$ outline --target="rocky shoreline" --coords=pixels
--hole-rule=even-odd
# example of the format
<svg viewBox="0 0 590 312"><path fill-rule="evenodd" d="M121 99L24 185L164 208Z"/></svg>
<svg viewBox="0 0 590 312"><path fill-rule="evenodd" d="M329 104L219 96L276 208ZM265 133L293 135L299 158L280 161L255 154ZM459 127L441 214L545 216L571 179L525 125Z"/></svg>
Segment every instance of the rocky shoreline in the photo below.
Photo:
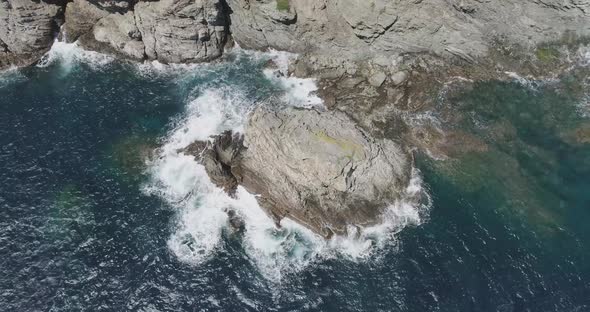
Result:
<svg viewBox="0 0 590 312"><path fill-rule="evenodd" d="M586 0L529 0L525 1L423 0L406 2L374 0L364 1L340 0L304 1L274 0L169 0L150 1L128 0L48 0L44 1L22 0L1 0L0 5L0 43L2 68L10 63L22 64L49 49L58 31L67 42L79 41L83 47L114 53L135 60L158 60L165 63L207 62L219 57L236 42L243 48L264 50L270 48L303 54L314 71L322 70L322 77L358 75L359 68L369 64L380 69L372 69L370 82L375 86L385 81L394 81L403 77L387 76L385 70L402 65L405 58L428 54L441 59L443 63L486 64L501 50L508 55L519 49L530 52L545 62L555 56L552 48L543 48L543 43L587 37L590 33L590 3Z"/></svg>
<svg viewBox="0 0 590 312"><path fill-rule="evenodd" d="M207 142L196 142L187 148L205 167L213 182L231 194L239 184L259 196L259 203L278 225L283 218L293 219L325 237L347 234L350 227L357 228L377 223L384 208L399 198L409 182L413 150L419 150L437 159L444 159L461 153L487 151L485 143L466 133L453 130L452 124L463 117L451 108L440 105L440 99L483 80L513 78L514 72L522 76L557 77L588 57L582 48L590 42L590 0L503 1L445 0L392 1L312 0L162 0L158 1L88 0L64 1L0 0L0 68L33 65L51 46L56 36L67 42L77 41L83 48L137 61L157 60L163 63L209 62L219 58L236 43L244 48L263 50L271 48L300 53L297 62L291 65L290 72L293 76L318 78L321 96L328 111L302 110L282 107L255 110L243 135L227 133ZM427 118L434 111L445 125L435 124Z"/></svg>

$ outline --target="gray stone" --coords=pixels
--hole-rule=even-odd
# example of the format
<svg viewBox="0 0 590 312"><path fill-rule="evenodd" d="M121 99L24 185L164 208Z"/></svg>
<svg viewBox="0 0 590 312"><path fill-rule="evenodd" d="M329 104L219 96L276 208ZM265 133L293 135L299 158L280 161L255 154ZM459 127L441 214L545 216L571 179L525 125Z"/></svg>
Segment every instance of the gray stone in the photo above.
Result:
<svg viewBox="0 0 590 312"><path fill-rule="evenodd" d="M209 142L197 141L189 145L183 152L195 156L197 161L201 163L205 168L208 175L212 182L232 196L234 195L238 182L236 178L232 173L232 166L235 166L237 157L243 147L242 143L243 139L241 135L233 134L229 131L220 135L213 137L213 143Z"/></svg>
<svg viewBox="0 0 590 312"><path fill-rule="evenodd" d="M65 34L68 41L78 40L85 48L116 53L134 59L146 59L157 60L167 63L184 63L209 61L221 56L228 36L228 22L226 9L221 0L168 0L140 2L131 7L127 5L102 6L87 0L75 0L67 6Z"/></svg>
<svg viewBox="0 0 590 312"><path fill-rule="evenodd" d="M36 62L40 56L44 54L50 47L54 39L54 34L58 29L61 22L60 15L63 11L62 6L28 0L0 0L0 69L12 65L24 66Z"/></svg>
<svg viewBox="0 0 590 312"><path fill-rule="evenodd" d="M93 28L93 33L94 39L100 42L106 43L116 50L131 58L139 60L144 59L145 55L144 51L145 47L143 43L141 34L135 23L135 18L133 12L128 12L125 14L111 14L101 19Z"/></svg>
<svg viewBox="0 0 590 312"><path fill-rule="evenodd" d="M67 42L74 42L83 35L89 33L97 22L101 19L109 15L108 11L86 0L75 0L72 2L68 3L65 13L65 23L63 32L64 32L63 36Z"/></svg>
<svg viewBox="0 0 590 312"><path fill-rule="evenodd" d="M400 85L406 81L408 79L409 75L407 71L401 71L394 73L390 78L391 82L395 85Z"/></svg>
<svg viewBox="0 0 590 312"><path fill-rule="evenodd" d="M158 2L140 2L135 7L135 17L138 29L141 33L145 47L145 53L149 59L155 59L165 62L176 63L209 61L221 56L227 37L227 23L226 14L221 0L198 0L194 1L182 0L163 0Z"/></svg>
<svg viewBox="0 0 590 312"><path fill-rule="evenodd" d="M527 48L535 46L541 42L560 39L565 32L573 32L580 36L590 35L590 1L586 0L433 0L410 1L370 0L336 0L328 1L306 0L290 1L291 11L297 18L289 24L276 20L277 9L272 6L276 0L227 0L231 8L232 30L234 38L242 47L260 49L271 47L284 50L341 57L351 60L363 60L382 56L389 57L407 53L427 52L446 57L456 57L471 62L480 57L485 57L498 39Z"/></svg>
<svg viewBox="0 0 590 312"><path fill-rule="evenodd" d="M376 71L378 72L373 73L368 79L369 84L375 87L379 87L383 84L387 77L385 73L380 71Z"/></svg>
<svg viewBox="0 0 590 312"><path fill-rule="evenodd" d="M213 182L225 188L226 177L231 175L250 192L258 195L258 202L277 223L284 218L289 218L328 238L335 234L346 234L349 227L362 227L378 223L383 210L398 198L409 183L411 156L391 140L371 138L344 114L336 111L321 112L291 108L276 110L259 106L251 116L243 138L226 134L216 139L216 148L208 148L216 154L212 158L224 165L205 165ZM226 170L220 174L219 167L230 168L231 173Z"/></svg>

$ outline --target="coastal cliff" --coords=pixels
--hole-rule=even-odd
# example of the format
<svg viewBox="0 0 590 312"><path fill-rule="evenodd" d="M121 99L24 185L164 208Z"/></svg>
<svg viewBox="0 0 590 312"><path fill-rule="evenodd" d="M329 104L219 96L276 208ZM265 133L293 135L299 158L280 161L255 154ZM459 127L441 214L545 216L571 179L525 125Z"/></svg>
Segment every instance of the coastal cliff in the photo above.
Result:
<svg viewBox="0 0 590 312"><path fill-rule="evenodd" d="M361 61L373 58L378 62L388 65L399 55L415 53L429 53L446 58L458 58L472 63L489 55L495 45L516 46L533 50L542 42L558 40L568 33L582 38L590 34L590 2L586 0L528 0L524 1L428 0L401 1L309 0L171 0L149 1L120 0L104 1L85 0L61 1L1 0L0 5L0 43L4 67L11 60L28 58L50 48L53 36L64 22L65 39L69 41L79 40L91 48L116 52L133 59L155 59L165 62L200 62L212 60L222 55L223 49L235 40L241 47L251 49L275 49L328 57L334 62Z"/></svg>

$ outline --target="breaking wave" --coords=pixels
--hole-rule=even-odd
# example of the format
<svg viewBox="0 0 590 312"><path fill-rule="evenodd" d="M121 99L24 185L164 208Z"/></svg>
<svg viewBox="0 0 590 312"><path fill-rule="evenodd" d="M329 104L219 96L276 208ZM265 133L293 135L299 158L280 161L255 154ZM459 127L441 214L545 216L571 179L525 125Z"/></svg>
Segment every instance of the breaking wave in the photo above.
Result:
<svg viewBox="0 0 590 312"><path fill-rule="evenodd" d="M264 69L265 76L271 81L281 87L284 93L282 97L283 102L287 103L288 105L310 107L323 105L323 101L316 93L318 89L315 79L294 77L289 75L289 63L295 59L298 55L290 53L272 50L265 56L271 58L276 66L276 68L268 68Z"/></svg>
<svg viewBox="0 0 590 312"><path fill-rule="evenodd" d="M378 250L395 243L395 235L406 226L422 224L430 206L430 199L423 187L419 172L415 169L405 196L387 209L380 224L363 229L362 233L355 233L352 228L348 237L335 237L328 241L293 221L284 219L279 229L257 203L256 196L239 187L234 199L211 182L203 166L196 162L193 156L184 154L183 149L196 140L205 140L226 130L242 132L249 113L258 105L269 105L277 101L297 107L312 107L323 106L322 100L316 94L318 88L314 80L289 76L288 65L297 55L274 51L264 53L235 49L224 62L209 64L163 64L156 61L129 64L143 78L173 79L181 90L187 94L185 112L173 121L154 158L147 160L149 180L142 188L146 194L158 196L176 212L167 244L169 249L181 262L198 265L207 261L223 248L224 239L232 235L239 235L246 254L270 281L281 281L284 276L301 271L314 262L337 257L357 261L378 258ZM36 66L43 67L57 65L66 75L81 63L95 70L102 70L116 60L111 56L84 50L75 43L55 42L52 48ZM233 234L228 224L227 210L234 210L244 222L245 230L243 234ZM266 66L268 60L272 60L273 66ZM260 79L264 80L264 85L260 86Z"/></svg>
<svg viewBox="0 0 590 312"><path fill-rule="evenodd" d="M183 154L183 149L196 140L205 140L226 130L242 131L249 113L256 105L269 105L271 99L252 99L248 84L242 85L228 83L220 85L207 84L196 87L194 99L189 99L184 114L175 121L155 159L149 161L148 169L151 180L144 188L146 193L159 196L177 211L172 233L168 241L168 247L179 260L196 266L210 259L223 247L223 240L229 235L234 235L229 226L226 211L235 211L245 223L245 231L240 237L244 249L263 275L274 281L279 281L286 275L297 272L322 259L337 257L345 257L353 261L374 258L375 251L395 241L395 234L408 225L422 223L427 213L430 201L423 188L419 172L415 171L404 198L387 209L382 224L365 229L358 234L351 231L349 237L336 237L327 241L304 227L290 220L283 220L279 229L257 203L255 196L239 187L235 199L228 196L211 182L202 165L198 164L192 156ZM270 89L280 90L271 98L295 106L315 106L322 105L321 99L314 94L317 89L314 80L289 77L287 70L288 62L295 56L275 51L265 54L241 51L249 58L265 58L274 60L276 68L257 68L266 79ZM195 68L196 72L211 69Z"/></svg>
<svg viewBox="0 0 590 312"><path fill-rule="evenodd" d="M92 51L88 51L81 48L76 42L72 43L67 43L56 40L49 51L43 56L36 66L41 68L56 64L60 66L63 74L67 74L78 64L83 63L95 70L99 70L112 63L116 59L112 56Z"/></svg>

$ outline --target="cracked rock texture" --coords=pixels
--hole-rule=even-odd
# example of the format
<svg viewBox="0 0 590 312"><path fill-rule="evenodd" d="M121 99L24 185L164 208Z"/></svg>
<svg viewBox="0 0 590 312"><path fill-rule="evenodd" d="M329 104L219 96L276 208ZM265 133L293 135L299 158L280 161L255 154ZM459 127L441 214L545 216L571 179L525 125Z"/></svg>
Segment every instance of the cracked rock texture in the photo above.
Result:
<svg viewBox="0 0 590 312"><path fill-rule="evenodd" d="M565 35L590 36L590 0L288 0L170 0L150 1L128 0L74 0L66 4L64 34L68 41L79 40L87 48L113 53L133 59L150 59L165 62L196 62L209 61L221 55L230 36L244 48L265 49L269 47L331 58L335 56L344 61L362 61L372 58L386 58L390 64L397 56L409 53L431 53L439 56L459 58L472 63L487 55L493 45L517 45L530 49L542 42L558 40ZM48 48L67 1L63 0L0 0L0 48L5 64L9 61L6 51L11 51L11 55L36 55Z"/></svg>
<svg viewBox="0 0 590 312"><path fill-rule="evenodd" d="M478 57L485 56L490 46L497 40L529 47L544 41L557 40L566 32L573 32L579 35L590 35L590 0L351 0L290 0L288 9L279 10L275 0L228 0L231 10L232 34L241 47L263 49L269 47L283 50L340 56L350 60L362 60L369 57L407 53L428 52L443 56L455 56L470 61Z"/></svg>
<svg viewBox="0 0 590 312"><path fill-rule="evenodd" d="M0 69L12 65L21 66L28 65L35 62L44 53L49 49L53 41L54 33L58 31L63 11L61 5L44 2L26 0L0 0Z"/></svg>
<svg viewBox="0 0 590 312"><path fill-rule="evenodd" d="M223 1L219 0L169 0L137 2L118 1L114 4L109 2L107 7L102 6L102 2L96 2L84 0L75 0L67 6L65 34L68 41L79 40L82 45L90 49L116 53L128 58L140 60L146 59L157 60L167 63L184 63L209 61L221 56L227 39L228 28L227 10Z"/></svg>
<svg viewBox="0 0 590 312"><path fill-rule="evenodd" d="M371 138L343 113L335 111L324 111L290 108L274 109L260 106L251 115L243 138L227 133L216 138L215 143L203 151L203 144L197 144L188 150L200 158L214 182L229 191L238 183L254 194L259 194L258 202L278 224L282 218L289 218L328 238L335 234L346 234L350 227L361 227L377 223L384 209L397 200L408 185L411 169L411 155L391 140Z"/></svg>

